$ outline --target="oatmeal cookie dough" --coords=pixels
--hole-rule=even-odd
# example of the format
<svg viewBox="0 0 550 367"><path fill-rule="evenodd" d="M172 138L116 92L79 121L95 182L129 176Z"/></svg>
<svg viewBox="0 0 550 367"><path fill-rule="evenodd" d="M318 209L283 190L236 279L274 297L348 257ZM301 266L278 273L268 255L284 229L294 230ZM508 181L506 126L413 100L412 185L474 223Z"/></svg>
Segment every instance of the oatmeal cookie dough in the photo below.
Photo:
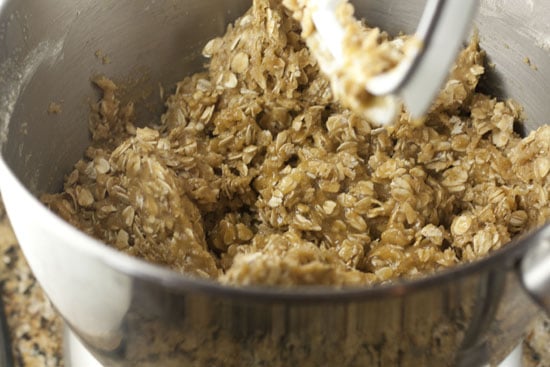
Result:
<svg viewBox="0 0 550 367"><path fill-rule="evenodd" d="M155 125L138 129L132 105L120 105L115 84L103 77L95 81L105 96L93 108L91 119L92 144L66 179L63 192L42 197L45 203L63 218L91 235L124 252L190 274L236 285L363 285L421 276L462 263L474 261L505 245L512 237L542 224L550 218L550 126L544 126L522 139L512 130L520 111L515 103L497 100L474 90L483 71L483 55L475 40L462 52L450 78L422 127L411 124L403 112L394 127L374 128L369 121L345 108L332 94L329 81L319 70L319 65L299 35L304 31L279 0L255 0L251 9L227 29L225 36L208 41L203 51L208 60L206 69L183 80L166 102L167 111Z"/></svg>

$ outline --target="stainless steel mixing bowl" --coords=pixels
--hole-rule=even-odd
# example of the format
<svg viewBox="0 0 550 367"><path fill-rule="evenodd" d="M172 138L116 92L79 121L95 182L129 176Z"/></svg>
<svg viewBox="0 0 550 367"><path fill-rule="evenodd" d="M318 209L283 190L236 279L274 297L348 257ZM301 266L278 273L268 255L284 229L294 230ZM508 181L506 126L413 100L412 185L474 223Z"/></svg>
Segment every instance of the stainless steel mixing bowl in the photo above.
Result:
<svg viewBox="0 0 550 367"><path fill-rule="evenodd" d="M194 280L117 252L77 231L48 211L36 198L37 193L59 190L64 175L81 156L88 142L87 118L89 101L98 97L88 78L100 73L151 91L150 95L128 93L128 98L141 98L162 108L156 92L159 81L168 88L181 78L201 67L200 49L209 38L222 34L226 25L250 6L250 1L240 0L60 0L56 1L2 0L0 4L0 131L2 158L0 162L0 186L11 221L29 264L58 311L91 352L109 366L379 366L437 366L454 365L473 366L501 360L519 341L524 328L537 309L520 284L526 283L539 302L549 308L550 234L549 226L474 264L453 269L425 279L372 288L339 291L307 288L290 290L232 289L208 282ZM550 0L513 1L482 1L477 22L482 42L496 68L490 69L484 86L502 97L513 97L524 105L528 130L549 122L550 110ZM364 1L357 2L359 14L367 14L370 22L393 31L413 31L419 17L424 1ZM51 101L61 103L61 114L50 115L46 112ZM144 121L152 118L150 110L139 111ZM111 63L103 63L95 51L109 56ZM528 57L532 67L523 61Z"/></svg>

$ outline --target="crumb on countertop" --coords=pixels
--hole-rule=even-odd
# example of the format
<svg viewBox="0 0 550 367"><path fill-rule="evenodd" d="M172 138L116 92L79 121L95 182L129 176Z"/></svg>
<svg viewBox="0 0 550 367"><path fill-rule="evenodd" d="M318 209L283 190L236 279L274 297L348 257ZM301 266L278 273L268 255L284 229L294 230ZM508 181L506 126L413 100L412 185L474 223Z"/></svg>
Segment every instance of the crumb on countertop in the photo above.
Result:
<svg viewBox="0 0 550 367"><path fill-rule="evenodd" d="M5 308L6 317L9 328L15 367L63 367L61 338L62 330L62 322L50 302L46 297L28 267L7 219L4 215L0 215L0 280L2 297Z"/></svg>

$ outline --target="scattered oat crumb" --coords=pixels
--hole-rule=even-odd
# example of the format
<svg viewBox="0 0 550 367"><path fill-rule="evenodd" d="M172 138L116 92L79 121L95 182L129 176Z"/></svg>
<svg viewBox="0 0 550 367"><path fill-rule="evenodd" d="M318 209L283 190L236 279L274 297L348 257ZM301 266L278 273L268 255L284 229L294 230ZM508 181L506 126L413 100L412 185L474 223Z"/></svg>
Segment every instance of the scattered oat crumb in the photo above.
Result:
<svg viewBox="0 0 550 367"><path fill-rule="evenodd" d="M27 135L28 133L28 124L27 122L23 122L20 126L20 131L22 135Z"/></svg>
<svg viewBox="0 0 550 367"><path fill-rule="evenodd" d="M165 91L164 87L160 82L159 84L159 93L160 99L164 101L165 99Z"/></svg>
<svg viewBox="0 0 550 367"><path fill-rule="evenodd" d="M48 114L58 114L62 113L62 105L59 103L55 102L51 102L49 105L47 110Z"/></svg>
<svg viewBox="0 0 550 367"><path fill-rule="evenodd" d="M538 69L538 67L533 63L529 57L525 57L523 61L525 64L529 66L532 70L537 71Z"/></svg>
<svg viewBox="0 0 550 367"><path fill-rule="evenodd" d="M101 49L99 49L95 51L95 54L96 58L102 62L102 64L107 65L111 63L111 60L109 56L104 53Z"/></svg>

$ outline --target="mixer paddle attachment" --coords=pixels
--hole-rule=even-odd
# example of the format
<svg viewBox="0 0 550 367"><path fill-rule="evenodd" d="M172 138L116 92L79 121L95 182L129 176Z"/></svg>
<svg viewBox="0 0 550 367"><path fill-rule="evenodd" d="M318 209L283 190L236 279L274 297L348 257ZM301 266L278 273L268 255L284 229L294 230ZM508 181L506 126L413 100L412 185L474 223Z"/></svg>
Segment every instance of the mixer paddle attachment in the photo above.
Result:
<svg viewBox="0 0 550 367"><path fill-rule="evenodd" d="M462 43L470 28L471 22L479 5L479 0L428 0L415 35L411 37L398 38L384 44L385 49L377 50L372 47L373 41L381 33L377 30L361 31L346 0L284 0L294 5L294 10L300 9L297 18L301 19L303 28L309 23L313 30L309 33L306 27L304 34L308 45L317 59L321 68L330 79L336 95L345 101L355 92L350 90L350 82L359 83L364 95L356 98L356 102L347 103L348 107L358 107L366 117L379 124L389 124L393 122L403 102L412 118L420 118L426 113L447 77ZM371 38L370 46L365 38ZM368 102L363 106L359 105Z"/></svg>

